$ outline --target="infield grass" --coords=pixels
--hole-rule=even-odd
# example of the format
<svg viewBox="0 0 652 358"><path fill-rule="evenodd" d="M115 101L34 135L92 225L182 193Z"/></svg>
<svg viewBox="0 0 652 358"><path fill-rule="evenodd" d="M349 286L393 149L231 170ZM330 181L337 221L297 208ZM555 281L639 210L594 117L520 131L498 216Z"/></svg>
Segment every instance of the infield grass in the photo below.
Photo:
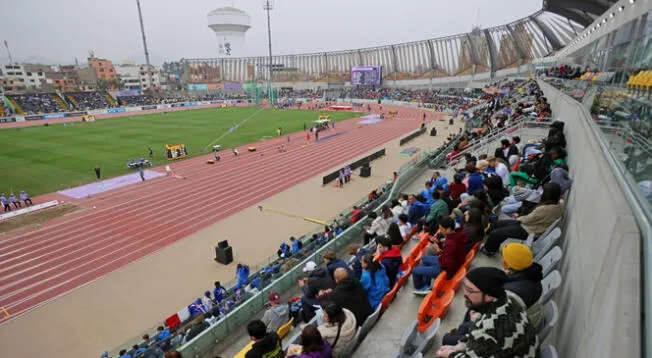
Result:
<svg viewBox="0 0 652 358"><path fill-rule="evenodd" d="M191 110L103 119L88 123L75 122L73 126L65 126L61 123L40 126L0 129L0 142L4 144L0 149L0 191L8 194L12 189L15 194L26 188L32 196L84 184L95 180L94 167L100 165L103 179L132 172L126 165L127 160L142 157L148 158L148 146L154 150L153 165L166 164L164 149L165 144L185 144L191 157L203 154L199 149L208 145L244 119L250 117L247 122L215 144L219 144L225 149L257 141L265 137L276 136L276 131L279 126L287 133L303 130L305 124L309 127L320 114L328 114L335 122L359 116L359 113L298 110L284 110L262 109L255 107L230 107Z"/></svg>

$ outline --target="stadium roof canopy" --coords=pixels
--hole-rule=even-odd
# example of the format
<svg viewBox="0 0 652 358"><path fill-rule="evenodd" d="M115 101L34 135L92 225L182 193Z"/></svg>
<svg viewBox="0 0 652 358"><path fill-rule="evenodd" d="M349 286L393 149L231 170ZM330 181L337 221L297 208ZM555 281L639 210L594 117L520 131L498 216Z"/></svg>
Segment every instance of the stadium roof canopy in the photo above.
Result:
<svg viewBox="0 0 652 358"><path fill-rule="evenodd" d="M557 14L575 22L585 27L591 24L594 20L596 18L603 14L618 1L616 0L543 0L543 10Z"/></svg>

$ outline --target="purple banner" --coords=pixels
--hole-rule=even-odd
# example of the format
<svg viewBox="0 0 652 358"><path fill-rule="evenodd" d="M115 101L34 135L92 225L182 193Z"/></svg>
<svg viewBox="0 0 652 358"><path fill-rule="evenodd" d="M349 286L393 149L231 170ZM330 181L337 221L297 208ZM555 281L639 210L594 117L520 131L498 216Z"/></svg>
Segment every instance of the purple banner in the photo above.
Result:
<svg viewBox="0 0 652 358"><path fill-rule="evenodd" d="M243 87L241 83L224 83L224 88L226 89L241 90Z"/></svg>

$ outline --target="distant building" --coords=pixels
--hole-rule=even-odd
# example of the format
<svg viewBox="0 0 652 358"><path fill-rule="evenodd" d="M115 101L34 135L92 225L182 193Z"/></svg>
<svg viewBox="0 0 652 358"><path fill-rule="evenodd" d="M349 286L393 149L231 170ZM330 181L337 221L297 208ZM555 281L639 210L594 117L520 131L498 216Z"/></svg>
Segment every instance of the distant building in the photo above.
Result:
<svg viewBox="0 0 652 358"><path fill-rule="evenodd" d="M116 72L112 62L110 60L93 57L88 57L88 63L89 67L93 69L98 80L103 80L110 81L116 78Z"/></svg>
<svg viewBox="0 0 652 358"><path fill-rule="evenodd" d="M122 88L127 89L134 90L138 89L145 90L153 88L159 88L161 85L161 78L160 71L153 66L150 66L151 83L147 71L147 65L141 65L139 66L132 62L127 62L116 68L116 72L120 79L122 84Z"/></svg>

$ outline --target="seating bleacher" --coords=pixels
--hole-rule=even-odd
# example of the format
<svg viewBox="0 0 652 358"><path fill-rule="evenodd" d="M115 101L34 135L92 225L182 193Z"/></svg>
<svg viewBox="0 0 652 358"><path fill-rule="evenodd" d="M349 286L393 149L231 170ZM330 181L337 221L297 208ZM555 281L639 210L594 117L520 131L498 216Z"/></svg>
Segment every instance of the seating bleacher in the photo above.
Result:
<svg viewBox="0 0 652 358"><path fill-rule="evenodd" d="M153 105L159 103L151 97L146 95L137 95L135 96L120 96L116 99L118 99L118 103L122 106L138 106Z"/></svg>
<svg viewBox="0 0 652 358"><path fill-rule="evenodd" d="M79 110L91 110L108 108L112 107L107 98L107 93L102 91L91 91L87 92L69 92L64 94L68 100L68 101L72 103L75 108Z"/></svg>
<svg viewBox="0 0 652 358"><path fill-rule="evenodd" d="M551 331L557 323L559 317L559 313L557 305L554 300L549 300L545 305L543 309L543 316L542 325L539 332L539 337L540 343L544 341L548 336Z"/></svg>
<svg viewBox="0 0 652 358"><path fill-rule="evenodd" d="M65 111L69 109L61 105L63 101L60 98L57 100L58 95L54 93L37 93L33 94L7 95L7 97L14 100L24 114L55 113Z"/></svg>

